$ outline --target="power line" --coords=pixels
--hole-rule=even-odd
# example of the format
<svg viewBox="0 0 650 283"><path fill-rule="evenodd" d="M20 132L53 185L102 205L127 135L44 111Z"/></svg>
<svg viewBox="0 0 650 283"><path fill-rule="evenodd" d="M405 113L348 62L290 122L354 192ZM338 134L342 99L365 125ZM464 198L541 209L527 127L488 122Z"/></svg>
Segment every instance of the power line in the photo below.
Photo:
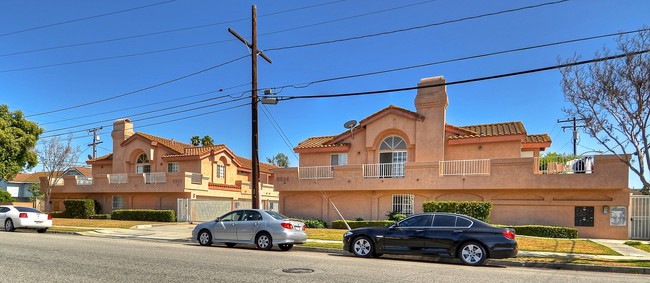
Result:
<svg viewBox="0 0 650 283"><path fill-rule="evenodd" d="M148 5L131 8L97 15L80 18L76 19L68 20L61 22L44 25L25 29L8 33L0 34L0 37L31 31L60 25L92 19L111 15L142 9L164 4L176 1L177 0L167 0L169 1L160 2Z"/></svg>
<svg viewBox="0 0 650 283"><path fill-rule="evenodd" d="M406 28L383 32L339 39L310 43L281 47L267 49L263 50L267 52L282 50L315 46L342 42L362 39L381 36L390 34L403 32L426 28L471 20L502 14L537 8L545 6L559 4L570 0L562 0L558 1L545 3L500 11L462 18L435 23Z"/></svg>
<svg viewBox="0 0 650 283"><path fill-rule="evenodd" d="M109 39L87 42L70 44L24 51L12 52L13 53L0 54L1 57L32 53L66 48L90 45L113 42L131 39L163 34L184 31L221 25L247 20L251 18L246 18L242 19L238 19L220 22L187 27L161 31L142 34ZM342 2L343 0L335 1L298 8L267 14L259 17L269 16L286 13L311 8ZM127 56L136 56L181 49L185 48L201 46L211 44L226 42L231 40L227 40L225 41L213 42L194 45L170 49L148 53L143 53ZM108 57L102 60L113 59L116 57ZM79 61L67 63L69 64L80 63ZM20 71L25 69L16 69Z"/></svg>
<svg viewBox="0 0 650 283"><path fill-rule="evenodd" d="M24 116L27 117L32 117L64 111L78 108L95 104L107 101L134 94L158 87L174 82L188 78L208 71L231 63L235 62L244 58L249 57L246 55L205 69L204 69L170 80L150 86L126 93L118 95L103 99L93 101L73 106L58 109L39 113Z"/></svg>
<svg viewBox="0 0 650 283"><path fill-rule="evenodd" d="M285 144L289 149L289 151L293 154L296 159L298 159L298 157L293 150L294 148L293 144L291 142L279 124L264 104L262 104L263 113L264 113L266 117L270 120L272 125Z"/></svg>
<svg viewBox="0 0 650 283"><path fill-rule="evenodd" d="M637 30L606 34L575 39L543 44L513 49L474 55L452 59L445 60L428 63L409 66L390 69L372 72L357 74L328 78L314 81L307 83L292 84L279 87L274 87L282 89L287 87L300 88L305 88L311 85L321 83L354 78L375 75L418 68L442 64L468 60L481 58L529 50L565 44L597 39L634 33L637 33L650 30L650 28L646 29L641 29Z"/></svg>
<svg viewBox="0 0 650 283"><path fill-rule="evenodd" d="M411 90L460 84L470 83L501 78L541 72L556 69L587 64L609 60L623 58L627 56L634 56L650 52L650 49L644 50L605 57L557 65L540 68L508 73L490 76L443 83L430 85L411 87L378 90L359 92L332 94L302 96L281 96L277 98L281 100L302 99L324 98L342 97L368 95L407 91Z"/></svg>

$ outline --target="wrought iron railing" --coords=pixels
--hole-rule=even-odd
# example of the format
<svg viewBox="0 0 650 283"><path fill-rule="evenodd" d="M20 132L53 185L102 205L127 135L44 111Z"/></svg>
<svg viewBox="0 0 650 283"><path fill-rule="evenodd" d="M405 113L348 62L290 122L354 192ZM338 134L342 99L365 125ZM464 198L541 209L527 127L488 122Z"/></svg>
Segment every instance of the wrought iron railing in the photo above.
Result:
<svg viewBox="0 0 650 283"><path fill-rule="evenodd" d="M397 178L404 177L404 173L405 163L382 163L378 164L363 164L363 174L364 178Z"/></svg>
<svg viewBox="0 0 650 283"><path fill-rule="evenodd" d="M333 166L314 166L310 167L299 167L298 169L299 175L299 179L326 179L333 178Z"/></svg>

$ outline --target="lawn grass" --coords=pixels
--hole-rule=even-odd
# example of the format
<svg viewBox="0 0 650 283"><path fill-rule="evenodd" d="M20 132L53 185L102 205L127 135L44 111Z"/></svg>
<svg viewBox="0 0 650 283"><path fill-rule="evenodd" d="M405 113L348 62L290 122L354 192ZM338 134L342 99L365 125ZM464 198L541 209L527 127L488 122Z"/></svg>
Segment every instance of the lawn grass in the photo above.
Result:
<svg viewBox="0 0 650 283"><path fill-rule="evenodd" d="M95 219L82 219L60 218L53 218L53 226L63 226L80 227L103 228L123 228L127 229L138 225L159 224L162 222L138 221L127 221L117 220ZM56 230L59 230L59 227L56 227Z"/></svg>
<svg viewBox="0 0 650 283"><path fill-rule="evenodd" d="M508 261L519 262L530 262L549 263L572 264L599 265L603 266L622 267L650 267L650 261L634 260L616 260L594 259L585 259L567 258L561 257L555 258L543 257L545 258L535 257L516 257L518 258L507 259Z"/></svg>
<svg viewBox="0 0 650 283"><path fill-rule="evenodd" d="M648 252L650 252L650 244L646 244L636 241L626 241L625 244L638 249Z"/></svg>

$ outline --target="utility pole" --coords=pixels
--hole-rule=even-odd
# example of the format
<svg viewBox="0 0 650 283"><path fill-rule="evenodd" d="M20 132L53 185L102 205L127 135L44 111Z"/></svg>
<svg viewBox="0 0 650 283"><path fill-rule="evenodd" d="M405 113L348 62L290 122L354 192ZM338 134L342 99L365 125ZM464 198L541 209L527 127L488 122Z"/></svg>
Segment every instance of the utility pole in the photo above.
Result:
<svg viewBox="0 0 650 283"><path fill-rule="evenodd" d="M251 176L252 206L253 209L258 209L260 201L259 182L259 168L258 145L258 114L257 105L258 101L257 70L257 56L259 55L269 63L272 63L271 59L257 49L257 38L256 15L256 6L252 5L252 43L249 42L230 28L227 30L248 47L251 49L252 71L251 107L252 133L252 139Z"/></svg>
<svg viewBox="0 0 650 283"><path fill-rule="evenodd" d="M99 141L99 136L97 132L102 129L104 128L102 127L96 127L98 128L89 129L88 132L93 134L93 140L91 144L88 144L88 146L92 146L93 150L92 153L92 157L93 159L96 158L96 149L97 145L103 143L102 141Z"/></svg>
<svg viewBox="0 0 650 283"><path fill-rule="evenodd" d="M577 119L575 116L571 119L561 120L557 119L557 123L563 123L572 122L572 126L562 126L563 131L568 128L572 128L573 134L573 138L572 136L573 142L573 155L577 157L577 147L578 133L577 129L582 127L586 127L586 125L577 125L578 120L579 121L586 121L586 119Z"/></svg>

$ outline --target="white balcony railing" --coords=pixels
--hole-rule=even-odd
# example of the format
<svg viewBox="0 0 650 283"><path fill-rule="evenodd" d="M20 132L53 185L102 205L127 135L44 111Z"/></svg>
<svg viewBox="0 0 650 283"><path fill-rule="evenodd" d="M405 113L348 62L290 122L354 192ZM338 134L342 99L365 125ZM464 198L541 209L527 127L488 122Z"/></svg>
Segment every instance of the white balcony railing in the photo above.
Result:
<svg viewBox="0 0 650 283"><path fill-rule="evenodd" d="M364 178L397 178L404 177L404 163L381 163L379 164L363 164L363 174Z"/></svg>
<svg viewBox="0 0 650 283"><path fill-rule="evenodd" d="M457 160L439 161L439 176L455 176L478 175L490 175L490 159L478 159L476 160Z"/></svg>
<svg viewBox="0 0 650 283"><path fill-rule="evenodd" d="M536 174L592 174L595 168L595 165L593 156L580 156L576 157L572 156L554 156L552 157L535 157L534 172Z"/></svg>
<svg viewBox="0 0 650 283"><path fill-rule="evenodd" d="M120 174L108 174L108 178L109 184L124 184L128 183L128 174L124 173Z"/></svg>
<svg viewBox="0 0 650 283"><path fill-rule="evenodd" d="M151 184L166 183L166 173L164 172L156 172L152 173L144 173L144 176L145 184Z"/></svg>
<svg viewBox="0 0 650 283"><path fill-rule="evenodd" d="M191 173L191 183L194 184L202 184L203 178L202 174L198 173Z"/></svg>
<svg viewBox="0 0 650 283"><path fill-rule="evenodd" d="M92 177L80 176L75 176L76 180L76 184L79 186L89 186L93 184L93 180Z"/></svg>
<svg viewBox="0 0 650 283"><path fill-rule="evenodd" d="M333 178L333 167L331 166L313 166L311 167L300 167L298 168L299 174L299 179L326 179Z"/></svg>

